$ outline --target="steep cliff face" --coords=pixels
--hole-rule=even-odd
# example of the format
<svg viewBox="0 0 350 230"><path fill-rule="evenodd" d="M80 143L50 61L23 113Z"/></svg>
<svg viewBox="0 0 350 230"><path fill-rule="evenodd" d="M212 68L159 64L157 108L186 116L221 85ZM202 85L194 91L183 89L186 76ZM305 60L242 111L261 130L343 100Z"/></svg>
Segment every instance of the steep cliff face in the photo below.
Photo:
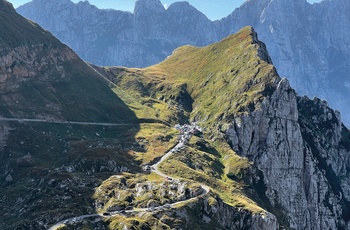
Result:
<svg viewBox="0 0 350 230"><path fill-rule="evenodd" d="M350 84L348 79L349 67L349 30L347 29L350 19L347 13L350 9L350 3L345 0L324 1L313 5L304 0L299 0L291 2L287 0L259 0L247 1L227 17L215 22L211 22L202 14L187 3L182 2L172 4L166 11L158 0L146 1L138 1L133 14L124 12L109 10L99 10L85 2L75 5L69 1L44 1L36 0L17 9L21 14L39 23L69 45L84 59L90 62L101 65L120 65L132 67L143 67L160 62L179 46L189 44L200 46L207 45L223 38L245 26L253 26L267 45L274 63L281 76L288 78L292 86L302 95L315 96L328 100L332 107L342 112L342 118L346 125L350 123L348 104L346 99L350 96Z"/></svg>
<svg viewBox="0 0 350 230"><path fill-rule="evenodd" d="M231 124L227 130L222 130L226 135L228 141L234 150L240 155L249 158L263 173L263 179L266 186L265 194L272 206L284 212L287 217L288 226L292 229L348 229L349 200L348 191L349 147L343 144L348 142L348 130L342 125L339 113L328 108L326 103L321 103L317 98L314 102L306 98L299 98L286 79L281 79L274 87L273 93L269 95L262 101L260 106L255 105L257 109L247 113L235 114Z"/></svg>
<svg viewBox="0 0 350 230"><path fill-rule="evenodd" d="M219 199L215 200L216 201L211 200L212 204L210 204L209 200L203 200L203 220L206 220L205 216L207 215L212 218L217 218L219 222L223 229L252 229L256 230L263 229L280 229L280 226L276 217L270 213L267 213L263 215L257 214L253 214L244 210L239 208L235 208L227 205Z"/></svg>
<svg viewBox="0 0 350 230"><path fill-rule="evenodd" d="M262 109L251 113L235 117L232 124L226 131L227 138L233 148L237 153L250 159L264 173L264 181L267 187L265 193L272 205L286 211L290 228L295 229L347 229L347 220L349 199L348 188L349 147L342 145L348 137L348 131L341 123L339 114L328 108L326 104L318 100L312 101L307 98L298 98L286 79L282 79L278 84L275 92L262 103Z"/></svg>
<svg viewBox="0 0 350 230"><path fill-rule="evenodd" d="M291 84L301 95L316 96L328 100L333 107L342 112L344 122L349 125L349 107L346 99L350 94L348 75L349 69L348 56L349 32L345 26L350 22L350 18L345 12L349 10L350 6L349 2L340 0L332 1L323 1L320 3L310 4L305 0L293 1L292 5L290 1L284 0L267 1L255 0L245 2L241 7L237 9L230 15L219 22L220 26L221 34L228 31L237 30L243 26L250 25L254 27L259 34L260 39L266 43L275 65L281 76L287 77Z"/></svg>

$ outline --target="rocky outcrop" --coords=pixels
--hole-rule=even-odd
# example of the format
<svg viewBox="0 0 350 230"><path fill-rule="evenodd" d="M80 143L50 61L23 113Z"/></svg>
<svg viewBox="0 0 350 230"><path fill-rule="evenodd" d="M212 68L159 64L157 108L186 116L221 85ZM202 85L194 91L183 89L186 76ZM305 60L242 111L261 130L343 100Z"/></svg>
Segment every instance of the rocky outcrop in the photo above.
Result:
<svg viewBox="0 0 350 230"><path fill-rule="evenodd" d="M249 229L256 230L267 229L272 230L283 229L278 222L276 217L272 214L268 212L262 213L253 213L242 208L238 208L230 206L224 203L219 197L207 196L206 197L199 199L198 203L190 209L182 210L175 211L175 215L179 216L183 215L187 216L191 216L191 211L196 210L197 218L201 221L205 223L208 229L212 229L213 226L216 229L232 229L230 230ZM193 227L192 223L188 223L186 227L188 228ZM188 222L192 222L189 219Z"/></svg>
<svg viewBox="0 0 350 230"><path fill-rule="evenodd" d="M266 43L273 61L281 76L287 77L293 87L302 95L315 96L328 100L332 106L342 112L345 123L350 125L349 108L347 100L350 96L349 65L349 50L350 38L347 26L350 21L348 14L350 7L349 1L345 0L323 1L319 3L311 4L304 0L288 1L290 0L257 0L247 1L226 18L212 22L190 5L184 2L173 3L166 11L159 0L137 1L134 12L130 13L113 10L100 10L90 4L86 1L75 4L67 0L35 0L17 9L19 13L39 23L71 47L85 60L100 65L120 65L132 67L143 67L160 62L171 53L177 47L188 44L202 46L218 41L223 38L247 25L254 27L262 40Z"/></svg>
<svg viewBox="0 0 350 230"><path fill-rule="evenodd" d="M332 107L342 112L344 122L349 125L350 121L349 112L350 112L347 99L350 95L349 80L349 48L346 44L350 43L349 36L350 31L344 26L349 24L350 20L346 13L350 8L350 2L342 0L328 1L323 1L319 3L311 4L304 0L293 1L293 5L289 0L276 0L272 1L258 0L246 1L241 7L237 9L230 15L219 22L221 30L220 34L230 31L235 31L244 26L249 25L253 26L258 33L260 38L267 45L269 52L280 75L287 77L291 84L301 95L316 96L327 100Z"/></svg>
<svg viewBox="0 0 350 230"><path fill-rule="evenodd" d="M348 133L345 127L342 127L339 114L328 108L326 104L312 101L307 98L298 98L286 79L282 79L278 84L274 93L263 101L261 109L253 112L235 117L226 133L227 138L233 149L242 156L247 157L263 172L263 179L266 186L266 195L273 207L278 208L285 213L289 227L293 229L346 229L348 219L343 217L348 216L349 182L346 171L349 167L349 147L341 145L344 136L344 132Z"/></svg>
<svg viewBox="0 0 350 230"><path fill-rule="evenodd" d="M43 44L38 44L40 45L30 47L22 46L15 48L5 55L0 57L0 70L1 74L0 83L0 87L2 91L8 91L13 92L18 88L20 84L9 84L9 82L22 82L35 77L40 78L43 80L47 80L53 76L51 75L56 75L62 79L66 79L63 63L66 61L70 61L74 59L78 59L77 55L67 47L64 49L54 49ZM53 66L54 68L50 70Z"/></svg>

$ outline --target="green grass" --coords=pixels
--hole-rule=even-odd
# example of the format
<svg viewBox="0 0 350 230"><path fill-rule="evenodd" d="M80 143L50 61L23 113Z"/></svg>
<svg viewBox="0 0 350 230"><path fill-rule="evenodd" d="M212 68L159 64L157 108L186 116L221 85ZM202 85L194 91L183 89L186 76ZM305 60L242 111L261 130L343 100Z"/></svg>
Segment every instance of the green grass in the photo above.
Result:
<svg viewBox="0 0 350 230"><path fill-rule="evenodd" d="M153 161L157 158L161 157L161 156L175 145L177 140L177 131L165 125L161 124L141 124L139 132L135 134L135 138L148 147L146 147L145 151L132 151L137 157L136 159L140 160L142 163L146 164Z"/></svg>
<svg viewBox="0 0 350 230"><path fill-rule="evenodd" d="M220 168L223 168L223 172L217 169L210 164L212 163L220 165L218 162L214 163L216 160L210 154L202 152L203 156L199 158L196 155L193 151L187 149L187 150L182 151L160 165L160 170L176 178L185 178L191 181L194 181L205 184L210 187L212 191L220 195L220 197L227 204L237 207L241 207L256 213L263 213L264 211L259 205L250 198L248 194L245 194L244 189L248 185L242 180L233 180L233 177L227 178L227 173L237 173L237 179L240 172L247 169L252 165L247 160L243 159L236 155L229 156L224 162L225 166L221 164ZM201 169L194 168L193 165L200 165ZM220 155L224 155L224 153L220 153Z"/></svg>
<svg viewBox="0 0 350 230"><path fill-rule="evenodd" d="M273 66L258 58L257 50L258 44L254 44L252 40L251 28L247 27L236 34L225 39L220 42L203 48L199 48L188 46L182 47L176 50L173 55L158 65L147 68L144 74L150 77L158 76L159 79L162 75L165 79L157 89L169 89L165 86L170 84L172 89L171 93L178 94L179 87L185 84L188 92L194 100L191 118L209 123L212 123L220 119L230 118L230 116L238 112L242 112L254 110L265 96L269 94L274 85L279 78ZM159 92L157 96L161 94L167 94L166 90Z"/></svg>

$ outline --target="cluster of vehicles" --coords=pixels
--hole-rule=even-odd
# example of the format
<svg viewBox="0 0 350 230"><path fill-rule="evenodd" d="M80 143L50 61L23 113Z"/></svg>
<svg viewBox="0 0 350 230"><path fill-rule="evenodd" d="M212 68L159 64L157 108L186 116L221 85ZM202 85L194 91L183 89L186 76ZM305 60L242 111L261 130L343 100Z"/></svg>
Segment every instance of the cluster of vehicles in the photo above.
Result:
<svg viewBox="0 0 350 230"><path fill-rule="evenodd" d="M63 223L65 224L74 223L78 221L80 219L76 218L72 218L74 219L65 220Z"/></svg>
<svg viewBox="0 0 350 230"><path fill-rule="evenodd" d="M180 136L179 137L179 144L174 147L170 152L175 153L183 149L185 144L188 143L192 136L192 135L201 134L202 134L203 130L197 125L194 123L190 125L185 125L181 126L177 124L176 126L175 124L175 128L181 132Z"/></svg>
<svg viewBox="0 0 350 230"><path fill-rule="evenodd" d="M143 171L145 172L149 172L153 170L155 170L153 166L148 165L144 165L146 166L143 166Z"/></svg>

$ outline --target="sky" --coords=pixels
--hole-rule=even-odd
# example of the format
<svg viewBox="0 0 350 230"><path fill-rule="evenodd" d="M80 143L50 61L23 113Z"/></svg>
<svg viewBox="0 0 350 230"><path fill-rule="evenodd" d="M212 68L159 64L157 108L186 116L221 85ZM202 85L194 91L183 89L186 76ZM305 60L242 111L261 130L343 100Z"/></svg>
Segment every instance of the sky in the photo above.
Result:
<svg viewBox="0 0 350 230"><path fill-rule="evenodd" d="M206 15L209 19L214 20L220 19L229 15L236 8L243 4L246 0L187 0L190 4L197 8L200 11ZM136 0L88 0L91 4L96 6L102 9L114 9L133 12L134 6ZM31 0L6 0L13 4L15 8L28 2ZM166 9L172 2L183 1L185 0L161 0ZM311 3L315 2L319 2L322 0L307 0ZM76 3L81 0L71 0Z"/></svg>

